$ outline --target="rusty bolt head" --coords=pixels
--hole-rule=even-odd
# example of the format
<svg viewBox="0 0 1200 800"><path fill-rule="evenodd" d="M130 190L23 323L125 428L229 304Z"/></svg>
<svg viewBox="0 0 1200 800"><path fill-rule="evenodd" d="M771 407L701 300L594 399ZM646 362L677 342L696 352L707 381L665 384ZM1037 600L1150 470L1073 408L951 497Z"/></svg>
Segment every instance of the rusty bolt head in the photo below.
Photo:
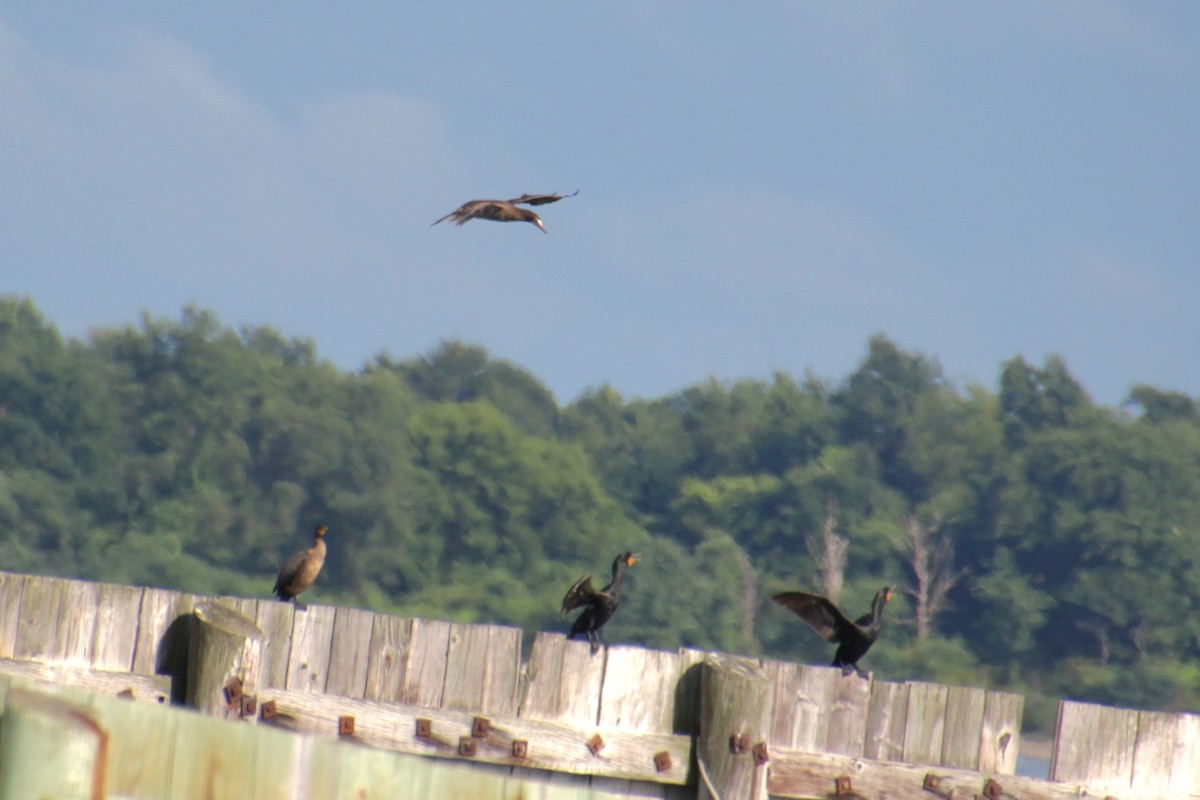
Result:
<svg viewBox="0 0 1200 800"><path fill-rule="evenodd" d="M418 738L427 739L432 738L432 720L425 718L418 718L416 721L416 737Z"/></svg>
<svg viewBox="0 0 1200 800"><path fill-rule="evenodd" d="M263 720L269 720L278 714L277 710L276 701L271 700L262 704L260 708L260 715Z"/></svg>
<svg viewBox="0 0 1200 800"><path fill-rule="evenodd" d="M528 742L525 740L514 740L512 744L512 753L513 757L523 759L527 757L528 751Z"/></svg>
<svg viewBox="0 0 1200 800"><path fill-rule="evenodd" d="M940 778L932 773L928 773L924 777L922 788L923 790L935 792L939 790L940 786Z"/></svg>
<svg viewBox="0 0 1200 800"><path fill-rule="evenodd" d="M654 757L654 763L657 772L664 772L670 770L672 766L672 761L670 755L667 751L658 752Z"/></svg>
<svg viewBox="0 0 1200 800"><path fill-rule="evenodd" d="M243 694L243 686L242 682L239 678L234 677L223 687L225 700L228 705L240 705L240 701Z"/></svg>
<svg viewBox="0 0 1200 800"><path fill-rule="evenodd" d="M990 800L995 800L1000 797L1003 792L1003 789L1001 785L993 779L989 778L985 783L983 790L983 795Z"/></svg>
<svg viewBox="0 0 1200 800"><path fill-rule="evenodd" d="M338 722L338 732L339 736L352 736L355 732L355 717L351 715L344 715L339 717Z"/></svg>
<svg viewBox="0 0 1200 800"><path fill-rule="evenodd" d="M476 755L476 739L469 737L460 737L458 748L458 755L466 757L472 757Z"/></svg>
<svg viewBox="0 0 1200 800"><path fill-rule="evenodd" d="M255 696L251 695L243 695L241 699L240 708L240 716L244 718L251 718L255 716L257 712L257 701Z"/></svg>
<svg viewBox="0 0 1200 800"><path fill-rule="evenodd" d="M132 688L126 687L117 693L117 697L124 699L134 699L135 697L134 692Z"/></svg>
<svg viewBox="0 0 1200 800"><path fill-rule="evenodd" d="M735 755L743 754L749 751L750 743L749 736L743 733L739 734L736 733L730 736L730 742L731 752Z"/></svg>
<svg viewBox="0 0 1200 800"><path fill-rule="evenodd" d="M753 750L753 755L756 766L762 766L769 762L770 759L767 744L763 741L754 745Z"/></svg>
<svg viewBox="0 0 1200 800"><path fill-rule="evenodd" d="M490 731L490 722L487 718L480 716L473 717L471 736L475 738L486 738Z"/></svg>
<svg viewBox="0 0 1200 800"><path fill-rule="evenodd" d="M853 794L853 788L850 776L846 775L842 775L837 777L835 781L835 796L843 796Z"/></svg>
<svg viewBox="0 0 1200 800"><path fill-rule="evenodd" d="M588 740L587 745L593 756L597 756L604 748L605 744L599 733L595 734Z"/></svg>

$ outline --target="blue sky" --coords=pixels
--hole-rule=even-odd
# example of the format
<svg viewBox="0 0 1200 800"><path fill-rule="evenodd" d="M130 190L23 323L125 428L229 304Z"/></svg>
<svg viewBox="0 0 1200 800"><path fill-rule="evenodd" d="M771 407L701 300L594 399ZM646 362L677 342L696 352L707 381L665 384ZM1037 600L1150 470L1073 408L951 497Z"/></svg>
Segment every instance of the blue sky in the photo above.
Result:
<svg viewBox="0 0 1200 800"><path fill-rule="evenodd" d="M658 397L705 379L768 378L775 369L839 380L855 369L873 332L938 358L950 378L995 387L1000 363L1019 354L1035 363L1058 353L1097 401L1117 406L1135 382L1200 395L1200 4L1063 0L1054 3L544 2L503 3L107 2L0 2L0 292L27 295L67 335L136 322L142 312L174 318L188 302L214 311L228 324L268 325L315 340L322 355L351 370L383 351L398 359L425 353L445 338L462 338L531 370L566 404L587 387L608 383L626 396ZM430 223L468 199L580 189L579 196L541 209L548 236L529 225L474 221L461 228Z"/></svg>

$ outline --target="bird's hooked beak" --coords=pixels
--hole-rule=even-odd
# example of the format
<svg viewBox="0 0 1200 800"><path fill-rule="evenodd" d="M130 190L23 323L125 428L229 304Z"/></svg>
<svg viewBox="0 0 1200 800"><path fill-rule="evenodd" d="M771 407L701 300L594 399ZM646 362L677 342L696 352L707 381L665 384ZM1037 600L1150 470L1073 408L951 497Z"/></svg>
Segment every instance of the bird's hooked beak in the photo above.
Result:
<svg viewBox="0 0 1200 800"><path fill-rule="evenodd" d="M884 598L885 602L890 602L892 598L895 587L893 586L887 586L884 593Z"/></svg>
<svg viewBox="0 0 1200 800"><path fill-rule="evenodd" d="M630 553L626 558L626 566L631 566L635 564L641 557L639 553Z"/></svg>
<svg viewBox="0 0 1200 800"><path fill-rule="evenodd" d="M535 218L531 221L545 234L547 232L540 218Z"/></svg>

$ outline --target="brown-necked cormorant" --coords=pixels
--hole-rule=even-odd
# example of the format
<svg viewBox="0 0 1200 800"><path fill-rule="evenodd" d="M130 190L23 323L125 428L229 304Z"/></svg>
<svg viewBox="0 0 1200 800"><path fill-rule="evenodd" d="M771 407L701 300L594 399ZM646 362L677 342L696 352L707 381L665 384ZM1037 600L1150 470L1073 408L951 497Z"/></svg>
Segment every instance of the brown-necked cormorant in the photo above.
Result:
<svg viewBox="0 0 1200 800"><path fill-rule="evenodd" d="M612 568L613 580L599 592L592 586L592 574L588 573L581 578L569 589L564 598L561 610L562 616L579 606L586 606L583 612L574 620L567 638L572 639L585 634L591 644L591 654L595 654L602 644L598 631L613 615L620 603L620 590L622 578L626 570L640 559L639 553L621 552L614 560Z"/></svg>
<svg viewBox="0 0 1200 800"><path fill-rule="evenodd" d="M875 595L871 612L852 622L830 601L822 596L798 591L775 594L773 600L802 618L820 635L828 641L839 644L832 665L842 667L843 675L848 675L852 669L865 679L868 675L856 665L880 635L883 608L891 599L895 586L885 586Z"/></svg>
<svg viewBox="0 0 1200 800"><path fill-rule="evenodd" d="M284 564L279 573L273 591L280 601L294 601L297 596L313 584L322 567L326 556L326 545L323 538L328 528L323 523L315 527L313 546L294 555ZM296 602L297 608L306 608L303 604Z"/></svg>
<svg viewBox="0 0 1200 800"><path fill-rule="evenodd" d="M503 222L514 221L524 221L534 224L546 234L546 230L539 216L531 210L518 206L525 205L537 206L551 203L577 195L578 191L568 195L550 194L531 195L525 193L520 197L508 200L473 200L465 203L457 209L431 224L435 225L447 219L452 219L455 224L460 226L472 219L484 219Z"/></svg>

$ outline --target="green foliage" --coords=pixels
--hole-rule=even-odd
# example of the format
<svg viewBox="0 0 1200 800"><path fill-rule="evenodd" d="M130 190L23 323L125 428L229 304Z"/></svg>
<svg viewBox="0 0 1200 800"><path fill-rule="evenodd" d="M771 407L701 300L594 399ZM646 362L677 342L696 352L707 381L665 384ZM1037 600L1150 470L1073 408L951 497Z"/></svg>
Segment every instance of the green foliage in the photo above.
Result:
<svg viewBox="0 0 1200 800"><path fill-rule="evenodd" d="M474 346L446 341L424 357L399 362L382 355L354 374L319 359L315 345L266 328L230 329L209 312L187 307L177 320L142 318L137 326L97 331L86 341L64 341L28 299L0 298L0 539L6 568L213 592L268 595L278 564L307 543L315 522L329 524L329 559L311 597L406 613L565 630L557 611L565 588L587 571L602 585L617 551L635 549L645 557L627 576L625 604L603 633L609 641L761 653L828 664L832 647L768 598L776 591L842 586L838 604L857 617L885 582L901 586L867 666L888 677L1009 685L1045 699L1056 695L1173 709L1200 705L1200 404L1186 395L1136 385L1126 411L1096 407L1057 357L1037 367L1018 357L1001 366L997 392L949 383L935 360L875 335L859 367L839 383L777 374L764 381L704 382L665 398L627 400L609 387L593 388L562 409L535 376ZM940 576L921 575L911 520L951 546ZM1030 720L1051 720L1049 700L1030 705ZM932 632L918 640L914 620L922 607Z"/></svg>

